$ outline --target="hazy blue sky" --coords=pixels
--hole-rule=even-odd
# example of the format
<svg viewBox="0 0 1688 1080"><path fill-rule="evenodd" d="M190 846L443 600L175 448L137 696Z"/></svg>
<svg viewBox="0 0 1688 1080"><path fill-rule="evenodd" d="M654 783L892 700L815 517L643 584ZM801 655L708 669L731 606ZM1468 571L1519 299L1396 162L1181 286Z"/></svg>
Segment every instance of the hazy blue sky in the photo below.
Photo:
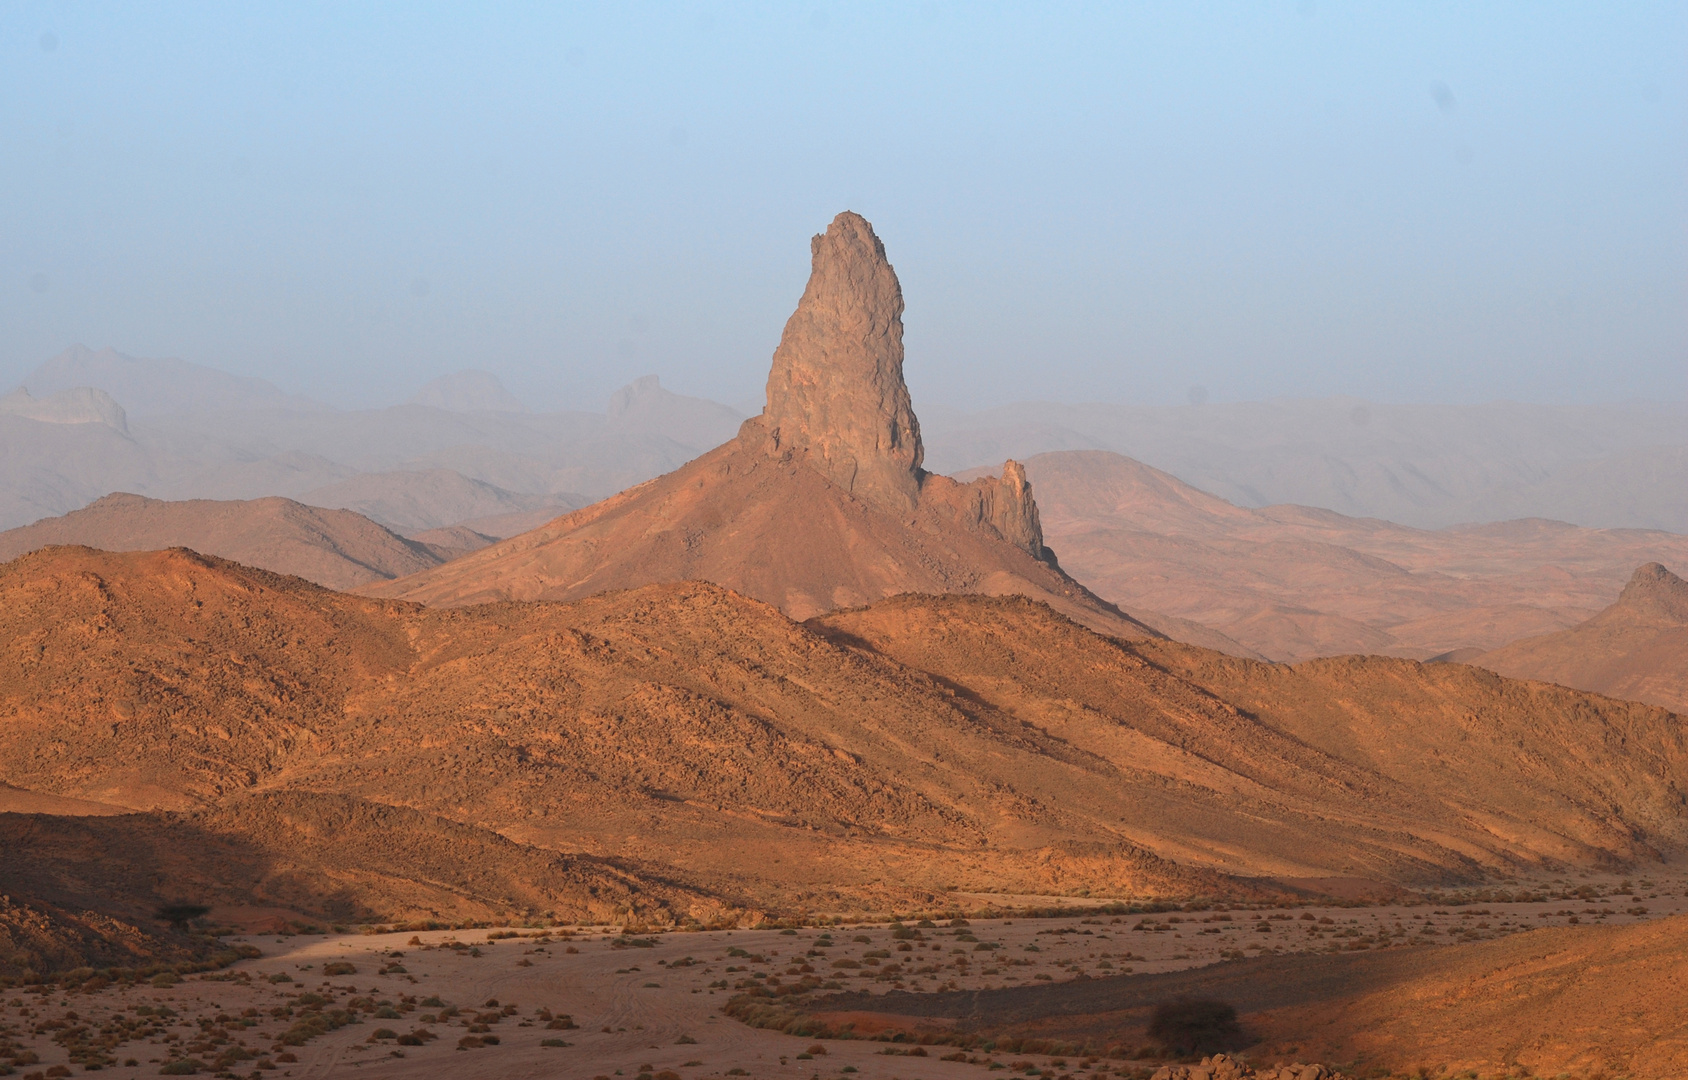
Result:
<svg viewBox="0 0 1688 1080"><path fill-rule="evenodd" d="M388 404L448 370L486 367L537 404L597 407L612 388L649 371L674 388L736 402L759 395L771 352L807 274L808 238L845 207L866 214L883 237L906 290L908 373L918 404L987 405L1024 398L1175 402L1200 385L1216 400L1345 393L1392 401L1688 399L1688 4L1363 4L1293 1L1245 4L604 4L596 6L0 3L0 384L74 342L209 363L341 403Z"/></svg>

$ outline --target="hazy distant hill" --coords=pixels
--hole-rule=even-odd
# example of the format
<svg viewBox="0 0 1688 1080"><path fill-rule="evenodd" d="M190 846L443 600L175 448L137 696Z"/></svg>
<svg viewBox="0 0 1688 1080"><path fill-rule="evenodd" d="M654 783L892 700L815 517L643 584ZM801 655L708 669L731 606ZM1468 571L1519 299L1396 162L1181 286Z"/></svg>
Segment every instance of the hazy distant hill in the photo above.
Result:
<svg viewBox="0 0 1688 1080"><path fill-rule="evenodd" d="M527 412L491 373L467 371L434 379L400 406L342 411L252 379L177 360L148 360L77 346L45 363L23 382L30 396L0 410L0 527L72 510L116 489L165 498L297 497L361 474L448 470L519 496L603 497L674 468L735 436L745 413L718 403L671 393L649 375L613 394L604 412ZM1125 454L1245 508L1291 503L1423 527L1540 516L1590 527L1688 529L1688 404L1608 406L1385 405L1335 398L1173 407L1024 403L970 414L926 407L922 421L928 468L944 474L1055 450L1100 449ZM106 434L69 424L50 430L16 421L43 415L40 400L84 387L102 392L127 419L130 442L120 447ZM55 404L53 420L88 411L89 398L76 407Z"/></svg>
<svg viewBox="0 0 1688 1080"><path fill-rule="evenodd" d="M1472 663L1514 678L1534 679L1658 705L1688 716L1688 583L1657 562L1639 567L1614 603L1580 625L1566 630L1514 642L1473 659Z"/></svg>
<svg viewBox="0 0 1688 1080"><path fill-rule="evenodd" d="M975 413L933 411L922 420L930 468L950 472L1058 450L1108 450L1134 458L1242 507L1297 504L1427 528L1540 516L1590 527L1688 529L1688 403L1581 406L1550 406L1500 402L1475 406L1378 404L1343 398L1170 407L1027 402Z"/></svg>
<svg viewBox="0 0 1688 1080"><path fill-rule="evenodd" d="M649 376L616 393L606 412L531 413L508 408L515 399L487 372L465 372L430 382L411 403L382 409L340 410L284 393L272 385L176 360L140 359L78 346L47 362L0 405L0 529L75 510L115 490L166 499L290 497L320 505L357 507L396 529L427 529L477 519L572 507L666 472L734 436L743 417L723 405L668 392Z"/></svg>
<svg viewBox="0 0 1688 1080"><path fill-rule="evenodd" d="M547 510L552 518L584 504L586 499L561 495L520 495L446 469L381 473L364 473L300 495L300 501L309 505L352 510L399 531L410 532L438 529L472 521Z"/></svg>
<svg viewBox="0 0 1688 1080"><path fill-rule="evenodd" d="M78 545L120 552L183 547L274 572L294 575L331 588L348 589L413 573L441 564L447 555L456 553L404 538L358 514L344 510L323 509L276 497L247 501L198 500L167 502L116 492L79 511L0 533L0 563L51 545Z"/></svg>
<svg viewBox="0 0 1688 1080"><path fill-rule="evenodd" d="M81 387L94 387L106 392L135 416L274 408L321 410L329 407L304 397L288 394L265 380L234 375L217 369L176 359L139 359L121 354L108 347L96 351L81 345L75 345L43 364L23 380L22 385L36 397Z"/></svg>
<svg viewBox="0 0 1688 1080"><path fill-rule="evenodd" d="M488 372L466 370L439 377L424 385L407 403L458 412L522 412L526 410L522 403L504 387L496 375Z"/></svg>
<svg viewBox="0 0 1688 1080"><path fill-rule="evenodd" d="M1200 622L1275 660L1347 653L1380 653L1425 658L1464 648L1475 651L1575 625L1606 603L1639 562L1662 559L1688 562L1688 536L1652 530L1594 530L1538 518L1430 531L1303 506L1239 507L1132 459L1102 451L1072 451L1036 455L1024 464L1040 507L1045 535L1067 570L1099 594L1131 611L1148 608Z"/></svg>

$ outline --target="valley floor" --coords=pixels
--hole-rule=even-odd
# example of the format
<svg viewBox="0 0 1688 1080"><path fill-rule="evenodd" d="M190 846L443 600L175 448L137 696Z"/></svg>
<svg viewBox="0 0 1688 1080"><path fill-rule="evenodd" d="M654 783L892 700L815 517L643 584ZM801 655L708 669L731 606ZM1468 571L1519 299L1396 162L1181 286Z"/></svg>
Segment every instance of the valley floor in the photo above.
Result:
<svg viewBox="0 0 1688 1080"><path fill-rule="evenodd" d="M1119 976L1178 972L1241 956L1451 954L1492 947L1490 940L1550 926L1633 926L1688 911L1688 876L1636 877L1634 895L1616 895L1617 879L1564 878L1556 887L1588 885L1604 899L1531 903L1278 908L976 920L965 926L910 924L898 937L885 922L797 930L712 931L628 936L611 927L508 931L468 931L238 938L265 951L264 957L176 984L64 994L11 991L0 1004L0 1048L9 1043L25 1074L65 1064L79 1048L77 1074L87 1066L89 1047L108 1061L101 1075L154 1077L171 1057L189 1056L224 1075L290 1077L677 1077L688 1080L730 1076L895 1078L984 1077L995 1067L1059 1077L1147 1076L1159 1061L1058 1059L1046 1055L970 1052L968 1061L942 1061L954 1048L931 1045L925 1058L886 1054L887 1043L868 1040L814 1040L748 1027L722 1014L721 1007L744 987L802 981L860 1002L860 992L909 991L861 1011L876 1016L922 1013L913 994L1023 987L1016 1000L1034 1000L1039 988L1121 987ZM1261 1045L1241 1055L1268 1066L1288 1047ZM309 1020L349 1009L362 1011L341 1028Z"/></svg>

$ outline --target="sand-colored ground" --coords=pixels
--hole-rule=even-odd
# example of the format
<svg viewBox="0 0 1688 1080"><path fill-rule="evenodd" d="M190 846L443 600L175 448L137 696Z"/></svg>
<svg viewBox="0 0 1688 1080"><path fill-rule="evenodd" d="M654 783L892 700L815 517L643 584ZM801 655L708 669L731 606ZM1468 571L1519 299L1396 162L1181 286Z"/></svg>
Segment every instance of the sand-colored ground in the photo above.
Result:
<svg viewBox="0 0 1688 1080"><path fill-rule="evenodd" d="M1659 879L1634 895L1587 902L1243 910L973 921L965 927L915 926L913 939L898 939L884 922L791 931L765 930L626 935L611 927L540 931L435 931L238 939L264 949L264 957L170 986L43 994L13 990L0 1001L0 1038L38 1056L25 1073L68 1063L70 1045L110 1032L102 1076L155 1076L171 1057L189 1057L232 1074L290 1077L628 1077L667 1072L679 1077L976 1077L1023 1060L1052 1076L1144 1075L1159 1062L972 1052L969 1062L942 1061L951 1048L930 1046L925 1057L886 1054L885 1042L825 1039L824 1053L805 1056L816 1041L748 1027L720 1013L741 986L822 980L821 991L920 992L1073 985L1129 973L1165 973L1212 964L1226 955L1387 950L1391 955L1492 939L1570 921L1629 926L1688 910L1688 881ZM283 1037L311 1015L332 1016L341 1009L352 1022L291 1045ZM401 1045L396 1037L431 1031L422 1045Z"/></svg>

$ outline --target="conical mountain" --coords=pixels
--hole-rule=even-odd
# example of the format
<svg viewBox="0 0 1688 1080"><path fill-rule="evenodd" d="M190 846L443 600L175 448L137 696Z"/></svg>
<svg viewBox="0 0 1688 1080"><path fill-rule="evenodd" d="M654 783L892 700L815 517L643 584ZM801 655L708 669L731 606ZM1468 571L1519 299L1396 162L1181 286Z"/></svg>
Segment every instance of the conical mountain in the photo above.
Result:
<svg viewBox="0 0 1688 1080"><path fill-rule="evenodd" d="M1585 622L1567 630L1517 641L1473 659L1472 663L1510 677L1532 679L1658 705L1688 716L1688 583L1657 562L1638 567L1616 602Z"/></svg>
<svg viewBox="0 0 1688 1080"><path fill-rule="evenodd" d="M964 484L923 470L919 427L903 375L902 292L883 245L866 219L846 211L813 241L811 278L774 354L764 413L745 422L737 438L663 476L441 568L368 588L367 592L435 604L462 604L508 599L573 599L612 589L692 579L709 580L774 605L795 619L869 603L902 592L1023 595L1043 601L1090 627L1128 638L1160 635L1067 577L1045 546L1031 489L1018 462L1006 462L1001 475ZM1189 623L1180 638L1240 652L1230 640Z"/></svg>

